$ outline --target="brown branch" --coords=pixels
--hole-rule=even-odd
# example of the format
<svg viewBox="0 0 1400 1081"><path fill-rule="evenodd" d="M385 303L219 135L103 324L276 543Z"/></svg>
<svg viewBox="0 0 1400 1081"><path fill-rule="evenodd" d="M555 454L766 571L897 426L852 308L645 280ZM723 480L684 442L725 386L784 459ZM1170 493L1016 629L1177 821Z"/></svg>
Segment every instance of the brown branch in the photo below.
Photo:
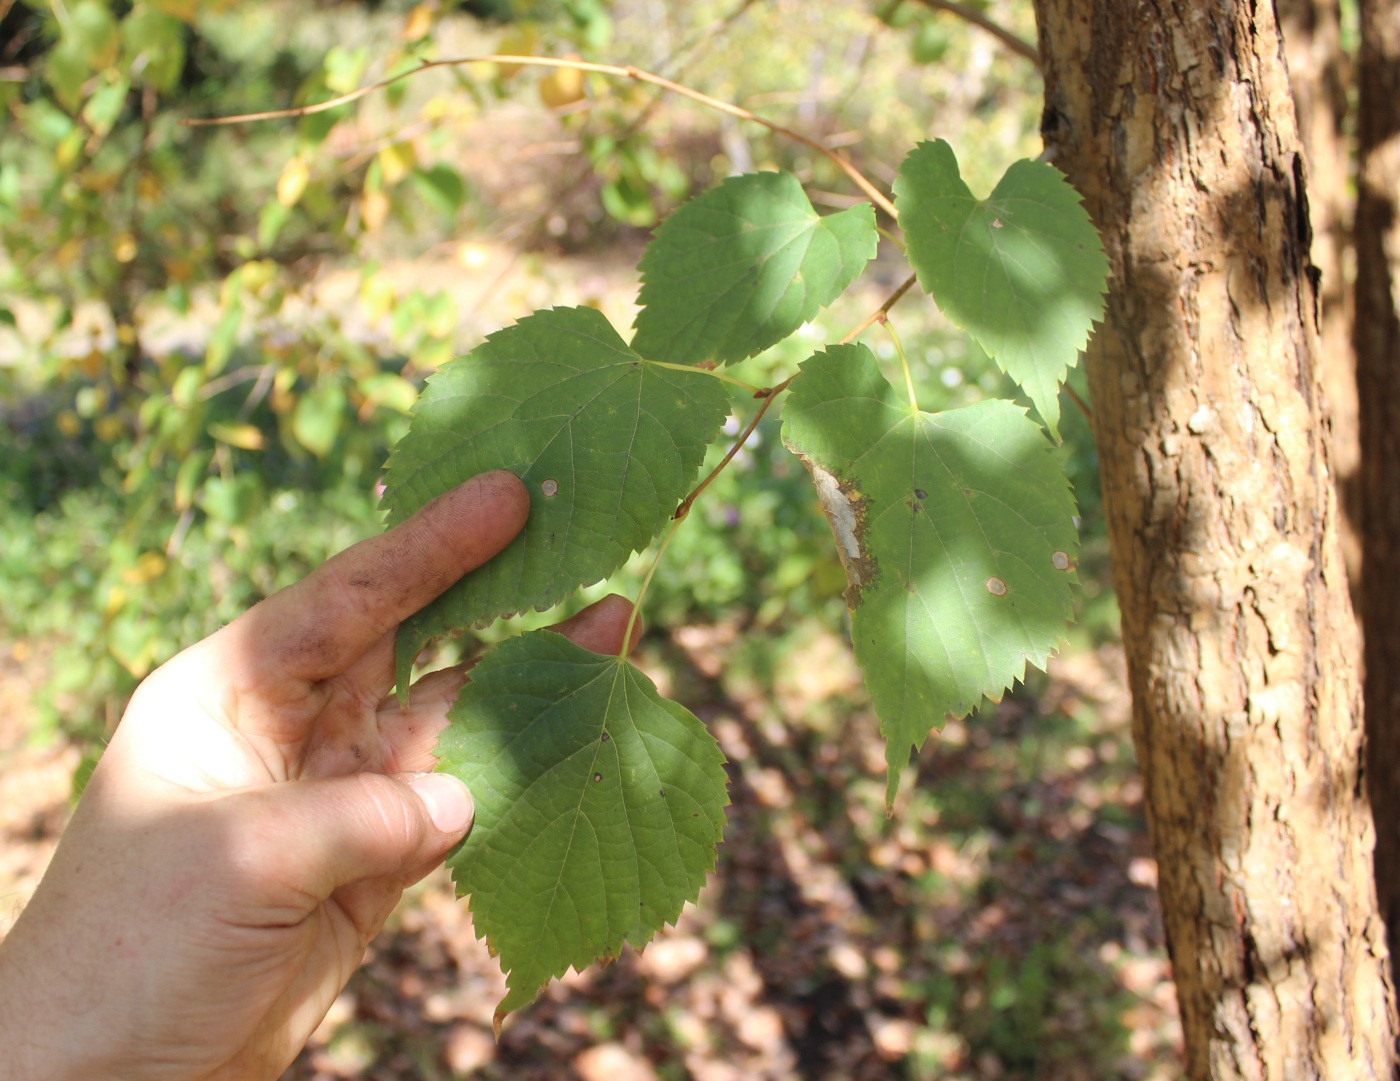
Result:
<svg viewBox="0 0 1400 1081"><path fill-rule="evenodd" d="M763 398L762 403L752 419L721 461L682 501L673 515L673 520L681 520L687 516L695 500L729 464L750 437L776 397L790 385L802 373L798 371L779 384L762 392Z"/></svg>
<svg viewBox="0 0 1400 1081"><path fill-rule="evenodd" d="M750 437L774 400L802 374L799 370L780 383L770 388L766 388L754 396L762 398L762 405L721 461L682 501L673 516L673 520L679 520L687 516L695 500L729 464ZM890 310L910 289L917 280L915 275L910 275L880 307L842 338L838 344L848 344L873 324L884 321Z"/></svg>
<svg viewBox="0 0 1400 1081"><path fill-rule="evenodd" d="M1011 51L1031 61L1038 70L1042 69L1041 57L1037 46L997 23L975 8L958 0L918 0L925 5L934 10L948 13L976 26L997 38Z"/></svg>
<svg viewBox="0 0 1400 1081"><path fill-rule="evenodd" d="M877 323L883 323L892 307L902 298L917 281L916 275L911 274L881 306L842 338L838 344L848 344L871 326Z"/></svg>
<svg viewBox="0 0 1400 1081"><path fill-rule="evenodd" d="M301 117L327 111L348 104L408 77L433 68L461 66L485 62L570 69L632 79L667 90L723 113L756 123L778 134L809 147L834 163L878 206L894 219L898 216L893 203L849 161L817 141L737 106L633 66L622 66L546 57L507 55L485 55L424 62L418 67L329 100L311 105L215 118L186 118L180 122L189 126L222 125L272 119Z"/></svg>
<svg viewBox="0 0 1400 1081"><path fill-rule="evenodd" d="M1089 406L1068 382L1064 382L1063 388L1073 403L1087 420L1092 424L1092 412Z"/></svg>

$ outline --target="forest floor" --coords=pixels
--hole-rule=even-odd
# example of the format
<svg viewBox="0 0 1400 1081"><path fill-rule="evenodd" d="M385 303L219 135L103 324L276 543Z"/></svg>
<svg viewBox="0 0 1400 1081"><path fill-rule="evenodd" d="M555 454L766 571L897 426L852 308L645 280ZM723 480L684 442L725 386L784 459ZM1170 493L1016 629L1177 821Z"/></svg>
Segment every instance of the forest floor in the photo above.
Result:
<svg viewBox="0 0 1400 1081"><path fill-rule="evenodd" d="M645 640L638 660L666 692L681 696L715 732L729 760L732 806L716 875L674 928L605 969L570 975L508 1021L498 1044L490 1024L505 983L442 871L412 890L286 1079L299 1081L479 1078L552 1081L965 1079L1034 1078L1040 1081L1171 1078L1180 1075L1179 1034L1131 745L1121 653L1112 646L1059 658L1029 687L932 739L907 775L892 819L883 812L883 748L846 645L830 631L806 625L754 650L752 632L725 624L688 626ZM28 667L0 653L0 933L27 900L66 820L76 752L59 741L36 747L24 738Z"/></svg>

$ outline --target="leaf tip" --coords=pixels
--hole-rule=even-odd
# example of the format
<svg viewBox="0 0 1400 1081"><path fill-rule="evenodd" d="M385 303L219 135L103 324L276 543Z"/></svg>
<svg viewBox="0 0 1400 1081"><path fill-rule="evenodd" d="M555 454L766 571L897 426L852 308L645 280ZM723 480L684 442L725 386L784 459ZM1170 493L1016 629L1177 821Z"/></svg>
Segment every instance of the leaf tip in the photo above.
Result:
<svg viewBox="0 0 1400 1081"><path fill-rule="evenodd" d="M492 1022L493 1034L496 1043L500 1042L504 1021L508 1013L499 1006L493 1014Z"/></svg>

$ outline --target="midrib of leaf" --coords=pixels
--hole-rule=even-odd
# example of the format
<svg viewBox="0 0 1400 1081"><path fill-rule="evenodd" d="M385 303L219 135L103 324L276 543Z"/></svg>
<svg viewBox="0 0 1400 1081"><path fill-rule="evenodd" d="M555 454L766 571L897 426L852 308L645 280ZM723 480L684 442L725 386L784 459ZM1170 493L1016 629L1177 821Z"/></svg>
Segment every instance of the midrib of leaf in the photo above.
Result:
<svg viewBox="0 0 1400 1081"><path fill-rule="evenodd" d="M594 754L585 773L577 804L574 810L574 825L567 844L558 863L558 872L551 894L543 925L549 926L559 893L563 886L564 870L568 864L581 823L587 821L583 808L587 795L587 786L596 768L603 743L601 739L594 745ZM623 671L621 663L612 666L613 684L610 689L605 716L609 711L616 694L618 680ZM597 678L584 684L567 697L572 698L606 677L609 670L605 668L601 670ZM529 958L531 968L536 965L544 939L538 938ZM600 880L606 875L606 871L600 859L598 867ZM613 930L609 914L607 938L611 938ZM535 784L543 782L548 775L543 773ZM533 783L522 797L535 787ZM607 732L606 725L601 725L602 731ZM625 799L622 803L625 810Z"/></svg>

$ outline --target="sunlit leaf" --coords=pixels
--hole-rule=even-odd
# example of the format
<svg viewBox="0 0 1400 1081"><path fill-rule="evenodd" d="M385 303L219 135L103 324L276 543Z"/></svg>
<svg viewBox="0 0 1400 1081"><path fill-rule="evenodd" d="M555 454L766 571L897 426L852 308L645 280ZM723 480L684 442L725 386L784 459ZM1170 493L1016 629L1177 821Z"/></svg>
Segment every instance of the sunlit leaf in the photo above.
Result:
<svg viewBox="0 0 1400 1081"><path fill-rule="evenodd" d="M1059 171L1047 164L1025 160L1012 164L987 200L976 199L961 178L955 156L946 141L922 142L902 163L894 187L900 223L907 237L909 257L921 284L953 322L965 328L1030 397L1053 435L1057 434L1059 385L1086 343L1093 323L1102 317L1108 269L1100 239L1078 195Z"/></svg>
<svg viewBox="0 0 1400 1081"><path fill-rule="evenodd" d="M728 362L751 356L787 337L843 292L875 254L877 243L873 209L868 203L824 217L817 214L797 179L790 174L769 172L732 177L686 203L663 221L640 264L643 277L633 348L649 358L677 363L695 363L707 359Z"/></svg>
<svg viewBox="0 0 1400 1081"><path fill-rule="evenodd" d="M890 800L911 752L948 714L963 715L1023 677L1026 661L1041 667L1062 638L1070 612L1077 548L1073 500L1064 471L1042 429L1012 402L994 399L935 415L917 411L886 381L868 347L836 346L805 361L784 410L784 440L811 469L847 572L854 648L886 737Z"/></svg>
<svg viewBox="0 0 1400 1081"><path fill-rule="evenodd" d="M430 378L407 435L397 445L387 466L385 499L390 523L400 521L433 497L481 472L511 468L526 482L533 506L523 534L490 563L469 575L400 628L397 675L402 690L414 656L425 643L448 632L521 611L552 606L581 586L604 578L655 537L694 481L707 444L716 437L730 405L721 382L702 372L677 371L647 363L624 344L602 314L588 307L543 310L498 333Z"/></svg>

